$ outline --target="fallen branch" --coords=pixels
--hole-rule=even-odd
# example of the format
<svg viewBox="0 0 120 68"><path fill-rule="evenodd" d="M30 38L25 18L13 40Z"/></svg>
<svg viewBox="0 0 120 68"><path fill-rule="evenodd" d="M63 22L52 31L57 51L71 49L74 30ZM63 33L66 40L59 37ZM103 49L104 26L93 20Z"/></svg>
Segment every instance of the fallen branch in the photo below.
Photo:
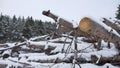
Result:
<svg viewBox="0 0 120 68"><path fill-rule="evenodd" d="M26 44L26 42L23 42L21 43L11 47L1 48L0 51L3 51L11 49L22 46Z"/></svg>
<svg viewBox="0 0 120 68"><path fill-rule="evenodd" d="M0 47L8 47L8 45L6 44L0 44Z"/></svg>

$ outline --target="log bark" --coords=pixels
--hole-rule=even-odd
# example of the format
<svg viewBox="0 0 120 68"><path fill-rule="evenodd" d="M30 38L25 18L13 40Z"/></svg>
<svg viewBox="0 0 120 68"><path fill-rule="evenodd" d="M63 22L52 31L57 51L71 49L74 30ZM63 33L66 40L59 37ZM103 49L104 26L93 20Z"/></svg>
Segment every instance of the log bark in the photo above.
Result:
<svg viewBox="0 0 120 68"><path fill-rule="evenodd" d="M0 67L2 68L6 68L7 66L7 64L0 64Z"/></svg>
<svg viewBox="0 0 120 68"><path fill-rule="evenodd" d="M114 23L113 23L107 19L106 18L102 18L104 19L103 22L104 23L109 26L115 30L116 30L116 32L120 34L120 27Z"/></svg>
<svg viewBox="0 0 120 68"><path fill-rule="evenodd" d="M115 44L117 48L120 48L120 37L113 33L108 32L108 30L107 30L102 26L93 20L87 17L84 17L80 22L79 26L80 30L89 34L93 36L94 37L95 37L99 40L109 41Z"/></svg>
<svg viewBox="0 0 120 68"><path fill-rule="evenodd" d="M21 46L26 45L26 42L21 42L23 43L17 44L17 45L12 47L8 47L0 49L0 51L3 51L11 49L15 49Z"/></svg>
<svg viewBox="0 0 120 68"><path fill-rule="evenodd" d="M67 27L70 31L74 29L73 26L74 25L70 22L62 18L61 17L58 21L58 24L63 25L61 26Z"/></svg>
<svg viewBox="0 0 120 68"><path fill-rule="evenodd" d="M90 38L93 37L93 36L79 29L79 27L76 28L77 34L77 36L82 37ZM74 36L74 33L73 34ZM95 40L96 40L96 39L95 38Z"/></svg>
<svg viewBox="0 0 120 68"><path fill-rule="evenodd" d="M53 13L50 12L50 10L46 11L43 11L42 14L51 18L57 22L58 16L53 14Z"/></svg>
<svg viewBox="0 0 120 68"><path fill-rule="evenodd" d="M52 13L48 10L49 11L43 11L42 14L51 18L57 22L59 23L57 24L59 24L66 27L70 30L74 29L73 28L73 27L72 23L71 23L67 21L62 18L60 18L56 15Z"/></svg>
<svg viewBox="0 0 120 68"><path fill-rule="evenodd" d="M98 40L96 41L102 40L103 38L103 40L111 42L115 44L117 48L120 48L120 41L118 40L120 40L119 36L116 35L112 33L111 35L103 26L102 26L97 23L93 20L89 18L86 17L81 20L79 25L78 28L79 29L73 28L73 25L71 24L72 23L65 20L62 18L58 18L58 15L57 17L54 13L53 15L50 11L43 11L43 15L45 15L53 19L57 22L59 22L57 23L65 27L64 31L63 29L62 28L61 33L62 31L63 30L64 33L66 29L68 32L69 32L75 29L76 29L78 37L79 36L90 37L94 37L94 38ZM70 35L74 35L75 33L74 32Z"/></svg>
<svg viewBox="0 0 120 68"><path fill-rule="evenodd" d="M42 14L51 18L57 22L58 22L58 24L62 27L58 29L58 33L59 31L65 33L65 32L69 32L75 29L76 29L78 37L79 36L89 37L90 35L89 34L84 32L85 31L82 31L78 28L74 28L71 22L68 21L62 18L60 18L56 15L52 13L48 10L49 11L43 11ZM73 33L70 35L74 35L74 31Z"/></svg>
<svg viewBox="0 0 120 68"><path fill-rule="evenodd" d="M8 45L6 44L0 44L0 47L8 47Z"/></svg>
<svg viewBox="0 0 120 68"><path fill-rule="evenodd" d="M99 65L104 65L106 63L110 63L115 65L119 65L120 61L120 57L118 54L115 58L115 56L111 57L101 57L99 58L95 55L91 55L91 60L86 60L85 58L81 57L80 56L76 58L77 62L80 63L93 63ZM63 62L68 63L72 63L72 62L74 58L74 54L72 55L68 55L70 56L62 59L61 57L57 57L57 56L53 58L44 59L40 59L36 60L32 59L33 60L29 59L28 61L36 62L45 63L59 63ZM51 57L53 56L48 56Z"/></svg>

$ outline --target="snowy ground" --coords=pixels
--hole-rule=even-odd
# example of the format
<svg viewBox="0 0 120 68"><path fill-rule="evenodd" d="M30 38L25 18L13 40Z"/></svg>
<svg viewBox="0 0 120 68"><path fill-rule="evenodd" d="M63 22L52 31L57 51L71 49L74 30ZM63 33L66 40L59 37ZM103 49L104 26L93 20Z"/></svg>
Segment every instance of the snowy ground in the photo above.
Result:
<svg viewBox="0 0 120 68"><path fill-rule="evenodd" d="M44 50L48 49L49 46L54 47L56 48L54 49L49 53L56 53L53 55L47 55L47 54L43 52L39 53L40 52L33 53L29 52L28 54L28 52L24 52L20 51L20 55L19 53L18 57L11 57L4 59L3 60L2 55L5 53L8 53L12 50L8 49L10 50L5 50L4 53L1 54L0 55L1 56L0 61L0 66L1 66L0 68L4 68L1 65L2 64L6 64L6 68L11 68L9 67L15 66L17 68L17 66L21 66L23 68L72 68L73 64L71 63L66 63L62 62L58 63L42 63L38 61L46 61L46 60L48 61L53 60L59 58L61 60L70 58L70 57L75 55L74 52L75 52L74 45L74 41L73 41L71 46L70 46L70 42L72 41L71 39L67 38L66 42L69 42L65 44L63 43L59 43L57 42L56 44L56 41L62 41L64 42L66 38L67 37L63 37L52 39L45 41L44 40L40 41L32 41L36 39L36 38L40 38L45 36L42 36L38 37L32 38L28 40L26 40L26 43L30 44L28 48L27 45L21 46L22 48L27 49L31 49L29 48L32 44L33 45L40 47L42 46ZM90 59L91 61L91 55L95 55L99 58L101 57L99 56L106 57L112 57L118 54L118 51L113 44L111 44L111 48L108 48L107 45L108 44L103 41L102 42L101 50L98 51L98 50L94 48L93 44L89 43L88 43L81 41L83 37L78 37L77 42L78 42L77 44L79 53L76 55L79 57L81 57L89 61ZM80 68L120 68L120 67L111 65L112 64L107 63L101 66L96 65L91 63L83 63L79 65L82 67ZM15 43L6 43L9 47L6 48L14 47L15 45ZM67 57L66 55L66 51L69 46L71 47L70 48L67 53ZM5 49L4 47L0 47L0 50ZM75 68L79 68L79 67L76 63ZM64 49L63 53L61 52L63 47L64 45ZM20 42L17 44L21 44Z"/></svg>

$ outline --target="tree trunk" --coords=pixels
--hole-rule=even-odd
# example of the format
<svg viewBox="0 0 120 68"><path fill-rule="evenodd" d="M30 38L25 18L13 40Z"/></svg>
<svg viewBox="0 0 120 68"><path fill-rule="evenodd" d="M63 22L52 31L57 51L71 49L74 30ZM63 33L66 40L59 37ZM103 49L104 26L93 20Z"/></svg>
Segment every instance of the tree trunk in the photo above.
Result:
<svg viewBox="0 0 120 68"><path fill-rule="evenodd" d="M44 15L51 18L57 22L58 22L58 24L62 27L57 31L60 31L60 33L64 32L63 33L72 31L72 30L76 29L77 31L77 35L80 36L89 37L90 35L84 32L79 29L74 28L71 22L68 21L62 18L60 18L56 15L52 13L48 10L49 11L44 11L42 12L43 14ZM74 35L74 33L70 34L73 35Z"/></svg>
<svg viewBox="0 0 120 68"><path fill-rule="evenodd" d="M72 23L65 20L61 18L58 20L58 24L62 25L62 26L66 27L70 30L73 30L73 24Z"/></svg>
<svg viewBox="0 0 120 68"><path fill-rule="evenodd" d="M105 41L109 41L115 44L117 48L120 48L120 37L113 33L107 32L109 31L104 28L104 27L97 23L93 20L87 17L86 17L84 18L80 21L80 22L79 26L80 30L89 34L93 36L94 37L95 37L99 40L103 39Z"/></svg>
<svg viewBox="0 0 120 68"><path fill-rule="evenodd" d="M85 58L80 56L76 58L77 62L80 63L94 63L100 65L102 65L106 63L110 63L115 65L119 65L120 61L120 56L118 55L111 57L102 57L102 55L99 59L96 55L91 55L90 57L92 58L90 60L86 60ZM27 60L30 61L34 62L47 63L59 63L63 62L68 63L72 63L72 59L73 60L75 55L74 54L70 55L72 54L67 54L69 55L65 57L64 55L65 58L61 58L60 56L54 55L54 58L51 57L53 56L48 56L52 58L40 59L36 60L32 59ZM63 56L62 53L61 55ZM56 56L56 57L55 58L55 56ZM69 56L69 57L68 58L68 56Z"/></svg>
<svg viewBox="0 0 120 68"><path fill-rule="evenodd" d="M104 23L109 26L115 30L120 34L120 27L114 23L113 23L107 19L106 18L102 18L104 19L103 22Z"/></svg>

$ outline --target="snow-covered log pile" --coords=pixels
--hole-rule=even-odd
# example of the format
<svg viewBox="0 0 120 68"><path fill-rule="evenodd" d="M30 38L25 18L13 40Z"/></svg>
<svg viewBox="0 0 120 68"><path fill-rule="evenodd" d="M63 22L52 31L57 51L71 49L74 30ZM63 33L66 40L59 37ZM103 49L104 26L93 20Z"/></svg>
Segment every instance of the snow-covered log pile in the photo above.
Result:
<svg viewBox="0 0 120 68"><path fill-rule="evenodd" d="M96 22L89 18L83 18L80 22L79 26L76 28L74 28L72 24L69 22L51 13L49 12L51 11L43 11L43 14L55 20L59 25L58 30L54 30L56 31L52 33L47 35L31 38L29 39L23 38L24 40L23 42L19 42L11 43L0 44L0 68L68 68L92 68L119 68L120 66L120 54L119 50L120 42L119 34L118 35L113 33L112 31L110 32L106 31L108 30L104 28ZM119 30L115 28L120 28L119 26L113 27L111 26L115 26L112 24L108 24L109 20L105 19L104 20L103 22L110 26L115 30L119 33ZM65 32L67 34L61 34L61 32Z"/></svg>
<svg viewBox="0 0 120 68"><path fill-rule="evenodd" d="M93 38L97 41L105 40L103 41L114 43L117 48L120 49L120 36L117 36L120 34L117 35L112 32L112 30L114 30L118 33L120 33L120 28L117 24L116 26L116 23L112 23L112 22L105 18L102 19L104 19L103 22L104 23L109 26L106 27L110 26L112 29L111 31L108 31L104 26L100 25L101 24L97 22L91 19L92 18L85 17L82 19L81 20L77 28L74 28L72 24L70 24L72 23L65 20L62 18L60 18L56 15L52 13L48 10L49 11L43 11L43 15L47 16L53 19L57 22L59 26L63 26L60 28L64 27L68 27L67 28L63 30L68 30L68 29L70 30L65 32L68 32L73 31L73 35L77 34L77 36L88 37L92 37L90 36L95 37Z"/></svg>
<svg viewBox="0 0 120 68"><path fill-rule="evenodd" d="M56 64L58 66L63 65L64 67L64 63L67 66L72 66L75 54L75 47L74 45L75 43L72 38L74 38L74 36L65 37L68 35L61 35L61 37L53 39L46 40L48 39L46 38L51 38L51 36L45 36L47 35L43 36L42 36L29 39L24 42L10 43L6 43L2 45L1 45L0 50L1 54L0 55L0 62L1 66L5 66L2 68L8 67L12 67L17 66L23 68L37 68L42 67L49 68L47 67L56 68ZM86 68L83 66L85 65L80 63L93 63L87 65L92 65L93 68L94 66L94 65L91 64L101 65L104 65L104 64L109 63L106 67L108 66L113 67L115 67L110 64L117 65L119 65L120 61L120 58L118 50L115 48L114 44L111 44L110 47L110 49L104 41L102 41L102 44L99 51L95 46L95 44L97 45L97 43L94 43L96 44L91 43L83 42L84 37L78 37L77 40L77 50L76 67L78 67L79 68L78 63L80 64L81 68ZM45 40L40 40L34 41L34 40L42 38ZM96 68L99 68L99 66L97 67L95 66ZM5 48L3 45L6 45ZM101 66L103 67L105 66Z"/></svg>

